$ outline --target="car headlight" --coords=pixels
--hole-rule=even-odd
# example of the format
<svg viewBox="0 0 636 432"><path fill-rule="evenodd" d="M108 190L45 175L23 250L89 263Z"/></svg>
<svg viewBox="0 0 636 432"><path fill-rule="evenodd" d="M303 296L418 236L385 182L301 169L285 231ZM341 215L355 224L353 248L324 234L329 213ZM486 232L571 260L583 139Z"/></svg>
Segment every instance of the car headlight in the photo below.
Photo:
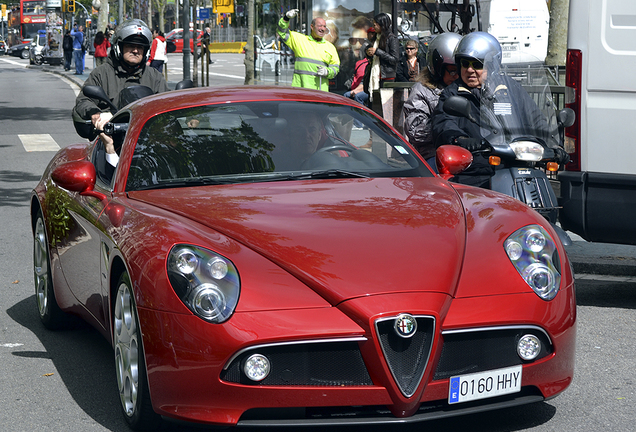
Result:
<svg viewBox="0 0 636 432"><path fill-rule="evenodd" d="M510 143L510 146L514 152L517 160L530 161L540 161L543 157L544 151L544 147L540 144L536 142L530 141L518 141Z"/></svg>
<svg viewBox="0 0 636 432"><path fill-rule="evenodd" d="M230 260L211 251L196 246L180 244L173 247L168 255L167 268L169 280L175 292L186 306L197 316L207 321L220 324L230 318L236 307L240 292L240 284L238 272Z"/></svg>
<svg viewBox="0 0 636 432"><path fill-rule="evenodd" d="M552 300L558 293L561 279L559 255L555 243L545 229L538 225L530 225L517 230L504 241L504 248L510 260L526 283L530 286L537 295L544 300Z"/></svg>

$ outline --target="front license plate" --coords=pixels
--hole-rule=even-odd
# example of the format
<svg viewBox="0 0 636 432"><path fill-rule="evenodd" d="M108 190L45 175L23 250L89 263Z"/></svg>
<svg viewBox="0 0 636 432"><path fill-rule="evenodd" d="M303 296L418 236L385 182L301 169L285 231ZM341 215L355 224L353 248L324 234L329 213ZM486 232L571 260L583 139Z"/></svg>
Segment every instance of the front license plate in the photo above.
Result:
<svg viewBox="0 0 636 432"><path fill-rule="evenodd" d="M494 370L461 376L455 376L450 378L449 394L448 403L452 404L493 397L513 393L519 392L521 388L522 365L512 367Z"/></svg>

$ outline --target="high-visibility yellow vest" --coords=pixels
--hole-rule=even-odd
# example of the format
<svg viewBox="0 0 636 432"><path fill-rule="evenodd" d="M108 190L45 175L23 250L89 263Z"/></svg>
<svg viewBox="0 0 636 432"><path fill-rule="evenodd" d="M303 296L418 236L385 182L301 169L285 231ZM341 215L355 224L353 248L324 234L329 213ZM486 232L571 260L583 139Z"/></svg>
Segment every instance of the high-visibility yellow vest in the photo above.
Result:
<svg viewBox="0 0 636 432"><path fill-rule="evenodd" d="M317 41L310 35L304 35L300 33L289 30L289 21L286 21L283 16L278 23L278 33L284 43L294 52L295 58L295 68L292 82L292 86L329 91L329 79L334 78L339 71L340 60L335 46L331 43L325 40ZM318 66L325 66L328 70L328 77L321 77L317 75L317 70Z"/></svg>

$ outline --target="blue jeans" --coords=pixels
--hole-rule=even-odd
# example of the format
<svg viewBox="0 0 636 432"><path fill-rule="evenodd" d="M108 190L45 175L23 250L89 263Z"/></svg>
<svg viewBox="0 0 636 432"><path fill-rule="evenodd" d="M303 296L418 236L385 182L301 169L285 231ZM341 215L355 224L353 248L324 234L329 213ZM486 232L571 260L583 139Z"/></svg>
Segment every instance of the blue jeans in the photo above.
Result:
<svg viewBox="0 0 636 432"><path fill-rule="evenodd" d="M79 49L74 49L73 51L73 55L74 57L76 74L83 74L84 70L83 61L83 50Z"/></svg>
<svg viewBox="0 0 636 432"><path fill-rule="evenodd" d="M354 95L353 99L357 102L361 104L366 106L369 98L368 94L364 92L359 92ZM351 91L347 91L343 96L349 98L351 97Z"/></svg>

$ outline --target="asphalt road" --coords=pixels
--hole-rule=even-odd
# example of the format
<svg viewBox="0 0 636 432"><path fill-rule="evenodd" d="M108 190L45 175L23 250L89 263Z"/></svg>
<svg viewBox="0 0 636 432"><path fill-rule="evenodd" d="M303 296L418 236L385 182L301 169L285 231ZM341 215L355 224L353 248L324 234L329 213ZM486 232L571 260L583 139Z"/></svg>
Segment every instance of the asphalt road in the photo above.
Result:
<svg viewBox="0 0 636 432"><path fill-rule="evenodd" d="M32 261L32 239L30 230L28 200L30 191L54 153L51 149L82 141L73 131L70 116L77 88L64 77L25 67L27 62L16 58L0 57L0 362L2 369L0 376L0 431L128 431L119 412L112 349L97 332L83 325L69 331L48 332L39 324L33 292ZM557 398L537 404L441 421L386 427L329 428L334 431L385 431L406 432L426 430L464 431L574 431L610 430L620 432L633 432L636 419L636 377L632 369L636 363L636 351L633 347L633 335L636 329L636 283L633 277L577 276L578 331L576 372L573 385ZM176 426L168 426L166 430L185 430ZM227 66L222 74L234 75ZM237 79L220 77L236 83Z"/></svg>

